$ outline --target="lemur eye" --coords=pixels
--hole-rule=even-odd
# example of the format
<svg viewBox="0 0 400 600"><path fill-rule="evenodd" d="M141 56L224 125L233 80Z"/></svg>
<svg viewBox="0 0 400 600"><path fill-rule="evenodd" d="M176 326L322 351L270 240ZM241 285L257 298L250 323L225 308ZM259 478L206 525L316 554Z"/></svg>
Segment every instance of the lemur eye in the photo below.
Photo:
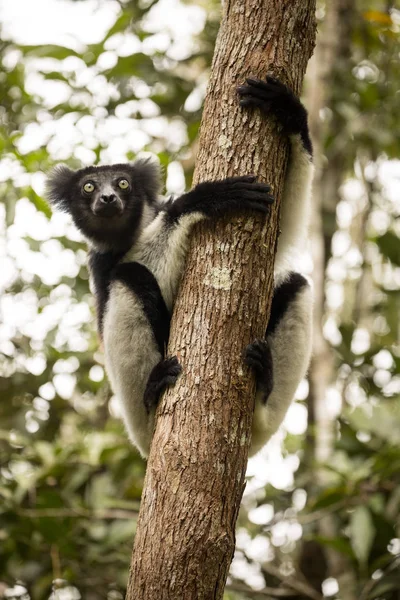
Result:
<svg viewBox="0 0 400 600"><path fill-rule="evenodd" d="M121 179L118 183L119 188L123 190L125 190L129 188L129 182L125 179Z"/></svg>
<svg viewBox="0 0 400 600"><path fill-rule="evenodd" d="M87 193L91 193L94 191L95 187L93 183L91 182L86 182L83 186L83 190Z"/></svg>

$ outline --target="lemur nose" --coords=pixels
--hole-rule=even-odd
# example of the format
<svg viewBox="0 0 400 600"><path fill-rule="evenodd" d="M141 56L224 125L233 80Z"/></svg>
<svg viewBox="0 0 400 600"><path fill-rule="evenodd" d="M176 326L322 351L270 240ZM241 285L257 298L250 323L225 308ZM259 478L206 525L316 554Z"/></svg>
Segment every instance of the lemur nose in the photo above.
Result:
<svg viewBox="0 0 400 600"><path fill-rule="evenodd" d="M115 202L116 200L116 196L113 194L109 195L101 195L100 199L101 201L102 202L106 204L111 204Z"/></svg>

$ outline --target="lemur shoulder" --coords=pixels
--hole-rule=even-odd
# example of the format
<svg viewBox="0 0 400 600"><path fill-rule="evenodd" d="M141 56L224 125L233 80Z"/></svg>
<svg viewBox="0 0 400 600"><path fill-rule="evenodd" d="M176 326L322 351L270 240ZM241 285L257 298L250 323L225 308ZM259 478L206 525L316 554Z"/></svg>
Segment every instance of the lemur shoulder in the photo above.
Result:
<svg viewBox="0 0 400 600"><path fill-rule="evenodd" d="M113 389L121 403L123 418L130 438L144 457L148 454L153 431L155 411L161 393L166 386L173 384L181 371L177 358L165 356L169 334L170 318L184 266L191 231L195 223L205 219L216 219L228 213L250 210L267 213L273 199L268 185L257 183L253 175L202 183L173 201L165 202L160 199L160 169L154 162L138 160L134 163L87 167L74 172L62 165L56 167L48 179L47 194L50 203L69 213L89 244L89 269L97 305L98 328L104 344L106 369ZM242 107L261 109L261 113L274 115L291 141L291 154L281 208L281 229L275 266L275 286L270 319L264 340L256 340L244 350L245 361L256 370L257 394L250 453L258 451L278 428L308 367L311 349L311 327L312 293L309 283L302 275L290 271L290 254L304 244L307 237L312 173L312 150L304 107L288 88L271 76L266 81L247 79L246 84L237 88Z"/></svg>

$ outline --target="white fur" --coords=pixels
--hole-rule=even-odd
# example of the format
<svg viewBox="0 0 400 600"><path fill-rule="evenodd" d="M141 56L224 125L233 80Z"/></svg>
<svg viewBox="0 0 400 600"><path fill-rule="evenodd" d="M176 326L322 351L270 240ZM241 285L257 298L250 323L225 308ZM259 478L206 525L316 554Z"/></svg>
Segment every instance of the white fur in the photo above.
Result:
<svg viewBox="0 0 400 600"><path fill-rule="evenodd" d="M206 218L199 212L183 215L176 224L166 224L167 215L162 211L149 226L144 229L137 242L124 258L124 262L136 261L147 267L156 278L168 309L171 313L184 267L191 232L195 224Z"/></svg>
<svg viewBox="0 0 400 600"><path fill-rule="evenodd" d="M121 404L123 417L130 439L138 448L143 456L148 455L154 424L154 411L149 415L146 410L143 400L144 393L149 376L153 368L162 358L149 325L148 320L138 299L121 282L114 282L111 287L109 299L104 319L104 342L106 370L112 387Z"/></svg>
<svg viewBox="0 0 400 600"><path fill-rule="evenodd" d="M261 400L261 395L257 393L252 432L252 438L250 450L251 455L260 450L277 430L282 422L289 407L299 384L306 374L311 354L312 326L312 288L308 285L301 289L289 307L272 335L267 336L271 351L273 362L273 389L265 405Z"/></svg>
<svg viewBox="0 0 400 600"><path fill-rule="evenodd" d="M291 156L285 183L280 216L280 226L281 232L278 242L278 247L275 262L275 275L290 270L291 258L299 250L303 249L308 236L308 230L311 207L311 190L314 167L309 154L305 150L299 135L292 135L291 140Z"/></svg>

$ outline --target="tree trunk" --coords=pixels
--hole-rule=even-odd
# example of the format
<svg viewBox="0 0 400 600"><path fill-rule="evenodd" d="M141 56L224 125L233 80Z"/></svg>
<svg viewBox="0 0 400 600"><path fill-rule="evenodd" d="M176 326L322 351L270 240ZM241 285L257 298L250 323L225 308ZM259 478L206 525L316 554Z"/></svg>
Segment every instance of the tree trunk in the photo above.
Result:
<svg viewBox="0 0 400 600"><path fill-rule="evenodd" d="M202 123L195 182L253 173L272 184L276 201L267 219L251 213L217 223L201 224L194 232L183 280L174 311L168 354L177 355L183 367L183 374L175 387L166 394L160 406L147 471L135 542L127 600L218 599L222 596L235 545L235 525L243 491L254 403L255 380L243 362L243 350L254 338L264 336L273 290L273 266L276 243L279 201L282 191L288 151L287 141L279 135L274 121L263 120L257 112L247 112L238 106L236 88L248 76L264 77L270 70L298 93L315 38L315 0L227 0L217 41Z"/></svg>

